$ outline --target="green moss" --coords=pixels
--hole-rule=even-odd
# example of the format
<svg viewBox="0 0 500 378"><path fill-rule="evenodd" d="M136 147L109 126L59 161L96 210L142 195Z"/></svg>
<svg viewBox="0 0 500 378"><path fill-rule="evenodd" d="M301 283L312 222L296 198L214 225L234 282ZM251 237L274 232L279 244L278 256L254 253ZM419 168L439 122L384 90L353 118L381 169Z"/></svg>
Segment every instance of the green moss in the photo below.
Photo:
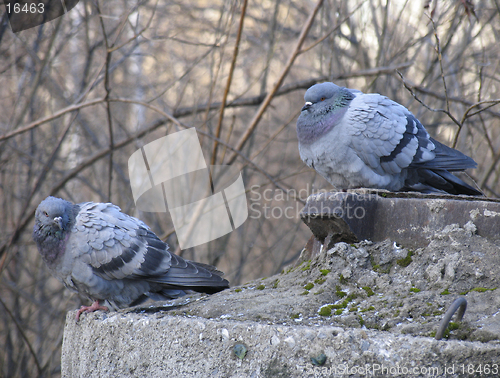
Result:
<svg viewBox="0 0 500 378"><path fill-rule="evenodd" d="M359 315L358 318L359 323L362 328L365 324L365 321L363 319L361 315Z"/></svg>
<svg viewBox="0 0 500 378"><path fill-rule="evenodd" d="M400 266L402 267L406 267L413 261L412 259L413 253L410 249L410 251L408 251L407 255L405 258L399 259L395 262Z"/></svg>
<svg viewBox="0 0 500 378"><path fill-rule="evenodd" d="M366 292L368 297L375 295L375 294L371 288L367 286L361 288Z"/></svg>
<svg viewBox="0 0 500 378"><path fill-rule="evenodd" d="M474 288L470 291L483 292L485 292L489 290L492 291L493 291L497 288L487 289L489 288L480 287L476 287L478 288Z"/></svg>
<svg viewBox="0 0 500 378"><path fill-rule="evenodd" d="M324 306L320 308L319 313L320 316L331 316L331 307L329 306Z"/></svg>
<svg viewBox="0 0 500 378"><path fill-rule="evenodd" d="M448 289L449 288L445 289L442 293L441 291L440 295L449 295L450 293Z"/></svg>
<svg viewBox="0 0 500 378"><path fill-rule="evenodd" d="M320 272L323 276L325 276L329 273L330 273L331 270L327 269L321 269Z"/></svg>
<svg viewBox="0 0 500 378"><path fill-rule="evenodd" d="M305 271L310 269L311 261L312 260L308 260L305 266L300 269L303 271Z"/></svg>
<svg viewBox="0 0 500 378"><path fill-rule="evenodd" d="M339 315L343 313L343 312L347 307L350 302L355 298L358 296L355 294L351 294L343 301L341 303L333 304L326 305L320 308L319 313L319 315L324 316L330 316L332 311L332 310L336 310L334 315ZM357 307L355 309L351 311L357 311Z"/></svg>
<svg viewBox="0 0 500 378"><path fill-rule="evenodd" d="M411 289L410 287L410 292L417 293L421 291L420 289L413 287Z"/></svg>
<svg viewBox="0 0 500 378"><path fill-rule="evenodd" d="M310 293L308 292L310 291L306 290L299 295L307 295Z"/></svg>
<svg viewBox="0 0 500 378"><path fill-rule="evenodd" d="M319 285L323 284L326 280L326 278L319 278L314 281L314 282Z"/></svg>
<svg viewBox="0 0 500 378"><path fill-rule="evenodd" d="M314 295L318 295L323 293L325 290L324 289L320 289L320 290L314 293Z"/></svg>
<svg viewBox="0 0 500 378"><path fill-rule="evenodd" d="M442 311L435 311L431 314L434 316L439 316L443 315L444 312Z"/></svg>
<svg viewBox="0 0 500 378"><path fill-rule="evenodd" d="M343 309L347 307L350 302L356 298L357 298L357 294L353 294L355 293L348 295L346 299L344 301L339 304L333 305L336 308L341 308Z"/></svg>
<svg viewBox="0 0 500 378"><path fill-rule="evenodd" d="M448 339L451 331L457 330L461 328L461 324L456 322L450 322L443 334L443 338L444 338ZM459 339L464 339L467 337L464 335L457 335ZM435 337L435 333L434 331L434 335Z"/></svg>
<svg viewBox="0 0 500 378"><path fill-rule="evenodd" d="M273 283L272 287L275 289L278 287L279 281L280 280L275 280Z"/></svg>
<svg viewBox="0 0 500 378"><path fill-rule="evenodd" d="M387 264L385 268L383 268L378 264L376 264L373 256L370 256L371 266L372 264L372 269L376 272L384 274L389 274L392 266L392 264Z"/></svg>
<svg viewBox="0 0 500 378"><path fill-rule="evenodd" d="M394 317L398 317L400 314L400 310L396 310L394 314Z"/></svg>
<svg viewBox="0 0 500 378"><path fill-rule="evenodd" d="M362 313L375 310L375 307L373 306L371 306L365 309L361 310Z"/></svg>
<svg viewBox="0 0 500 378"><path fill-rule="evenodd" d="M358 310L358 308L356 307L351 307L349 310L349 312L357 312Z"/></svg>
<svg viewBox="0 0 500 378"><path fill-rule="evenodd" d="M237 293L241 292L243 290L240 288L236 288L234 291Z"/></svg>
<svg viewBox="0 0 500 378"><path fill-rule="evenodd" d="M314 284L313 283L309 283L305 285L304 288L304 289L309 290L311 290L314 286Z"/></svg>
<svg viewBox="0 0 500 378"><path fill-rule="evenodd" d="M339 277L339 282L342 284L347 284L347 280L341 273Z"/></svg>
<svg viewBox="0 0 500 378"><path fill-rule="evenodd" d="M482 292L480 293L484 292L488 291L486 290L489 290L483 287L479 287L471 289L471 291Z"/></svg>
<svg viewBox="0 0 500 378"><path fill-rule="evenodd" d="M300 318L300 314L298 313L292 313L290 316L291 319L296 319Z"/></svg>
<svg viewBox="0 0 500 378"><path fill-rule="evenodd" d="M255 288L258 290L264 290L265 289L265 285L263 284L261 284Z"/></svg>
<svg viewBox="0 0 500 378"><path fill-rule="evenodd" d="M346 292L342 291L341 290L340 286L337 285L336 288L336 295L341 298L345 297L347 294Z"/></svg>
<svg viewBox="0 0 500 378"><path fill-rule="evenodd" d="M348 301L349 302L358 297L359 296L355 293L351 293L351 295L350 293L346 299L346 301Z"/></svg>
<svg viewBox="0 0 500 378"><path fill-rule="evenodd" d="M467 295L468 293L473 291L482 293L483 292L489 291L493 291L497 289L496 287L494 288L490 288L490 289L482 287L476 287L478 288L473 288L467 291L459 293L461 294L459 295Z"/></svg>

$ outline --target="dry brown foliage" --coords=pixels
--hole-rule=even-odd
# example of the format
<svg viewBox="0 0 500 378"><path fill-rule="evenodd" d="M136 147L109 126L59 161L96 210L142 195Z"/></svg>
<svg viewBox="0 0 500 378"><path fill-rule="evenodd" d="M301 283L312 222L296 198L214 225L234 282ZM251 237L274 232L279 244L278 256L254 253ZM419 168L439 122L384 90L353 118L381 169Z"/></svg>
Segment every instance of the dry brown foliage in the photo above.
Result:
<svg viewBox="0 0 500 378"><path fill-rule="evenodd" d="M8 377L60 376L60 351L66 310L75 309L81 300L49 275L31 239L34 211L39 202L50 194L74 201L112 201L127 213L141 218L175 248L175 235L168 214L136 212L126 166L131 153L157 138L185 127L197 127L207 161L219 164L233 163L242 170L250 208L250 217L238 230L203 247L182 251L186 258L218 265L233 285L276 273L295 260L311 234L298 217L303 201L313 192L330 186L299 160L294 122L303 104L303 93L313 83L329 80L348 87L384 94L410 108L435 138L472 156L480 166L469 174L488 196L500 196L500 0L454 1L424 0L417 1L361 0L289 1L175 0L153 1L83 0L66 15L47 24L15 34L10 29L4 13L0 29L0 247L0 375Z"/></svg>

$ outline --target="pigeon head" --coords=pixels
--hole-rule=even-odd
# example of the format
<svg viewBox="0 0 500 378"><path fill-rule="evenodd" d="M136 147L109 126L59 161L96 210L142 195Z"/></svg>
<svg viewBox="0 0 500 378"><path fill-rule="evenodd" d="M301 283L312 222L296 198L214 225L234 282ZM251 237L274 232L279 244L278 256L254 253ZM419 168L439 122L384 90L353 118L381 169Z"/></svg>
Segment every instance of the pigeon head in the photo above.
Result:
<svg viewBox="0 0 500 378"><path fill-rule="evenodd" d="M314 85L307 90L304 96L305 104L297 121L297 130L299 142L304 143L311 143L332 129L341 119L347 110L349 104L355 96L353 92L346 88L338 86L329 82Z"/></svg>
<svg viewBox="0 0 500 378"><path fill-rule="evenodd" d="M36 211L35 216L36 225L45 230L52 233L67 231L72 220L73 210L74 205L70 202L51 196L41 202Z"/></svg>
<svg viewBox="0 0 500 378"><path fill-rule="evenodd" d="M57 257L63 246L65 237L74 223L76 210L75 205L68 201L50 196L41 202L36 211L35 216L35 224L33 234L33 238L37 244L40 252L47 259L52 260Z"/></svg>

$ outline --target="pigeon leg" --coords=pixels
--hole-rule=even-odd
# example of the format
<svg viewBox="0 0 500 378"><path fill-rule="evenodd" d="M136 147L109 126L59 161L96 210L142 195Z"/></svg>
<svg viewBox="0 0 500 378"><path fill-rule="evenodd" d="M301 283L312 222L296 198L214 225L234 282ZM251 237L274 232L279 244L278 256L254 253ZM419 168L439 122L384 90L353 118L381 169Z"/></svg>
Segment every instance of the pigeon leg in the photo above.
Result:
<svg viewBox="0 0 500 378"><path fill-rule="evenodd" d="M99 305L99 300L98 302L97 300L93 302L91 306L81 306L76 315L76 320L78 323L80 315L84 312L93 312L98 310L109 311L108 307Z"/></svg>

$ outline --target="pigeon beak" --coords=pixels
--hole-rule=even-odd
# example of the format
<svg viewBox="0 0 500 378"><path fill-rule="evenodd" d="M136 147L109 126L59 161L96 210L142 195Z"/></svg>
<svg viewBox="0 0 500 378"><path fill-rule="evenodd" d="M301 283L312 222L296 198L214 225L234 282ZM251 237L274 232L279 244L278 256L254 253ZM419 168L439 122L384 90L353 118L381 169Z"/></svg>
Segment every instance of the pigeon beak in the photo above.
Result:
<svg viewBox="0 0 500 378"><path fill-rule="evenodd" d="M61 231L62 229L63 231L62 217L56 217L55 216L54 221Z"/></svg>
<svg viewBox="0 0 500 378"><path fill-rule="evenodd" d="M312 106L312 102L306 102L304 106L302 107L301 111L307 110L308 109Z"/></svg>

